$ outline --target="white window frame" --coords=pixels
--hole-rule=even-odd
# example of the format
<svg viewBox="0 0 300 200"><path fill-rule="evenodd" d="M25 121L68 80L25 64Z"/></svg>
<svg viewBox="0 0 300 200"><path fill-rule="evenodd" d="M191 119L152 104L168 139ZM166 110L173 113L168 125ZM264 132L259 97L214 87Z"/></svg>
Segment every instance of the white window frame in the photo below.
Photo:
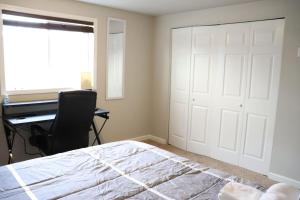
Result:
<svg viewBox="0 0 300 200"><path fill-rule="evenodd" d="M110 17L108 17L107 22L107 36L106 40L107 42L106 53L107 51L106 60L106 100L120 100L125 98L125 74L126 68L125 61L126 53L125 55L126 49L126 30L127 24L126 20L118 18ZM109 44L108 42L109 34L110 26L109 28L110 22L111 21L118 21L123 23L124 25L124 30L123 47L123 64L122 85L122 96L118 97L108 97L108 58L108 52Z"/></svg>
<svg viewBox="0 0 300 200"><path fill-rule="evenodd" d="M50 12L42 10L31 9L23 7L13 6L5 4L0 4L0 61L0 76L1 82L0 80L1 88L1 95L13 95L32 94L47 93L51 93L58 92L62 90L71 89L69 88L57 88L49 89L29 90L25 90L19 91L21 90L13 91L6 91L5 82L4 56L3 36L2 31L3 33L3 27L2 10L8 10L27 13L40 15L44 15L54 17L72 19L76 20L89 21L94 23L94 55L93 78L93 87L92 89L97 91L97 66L98 60L97 56L98 48L98 20L95 18L93 18L82 16L67 14L54 12Z"/></svg>

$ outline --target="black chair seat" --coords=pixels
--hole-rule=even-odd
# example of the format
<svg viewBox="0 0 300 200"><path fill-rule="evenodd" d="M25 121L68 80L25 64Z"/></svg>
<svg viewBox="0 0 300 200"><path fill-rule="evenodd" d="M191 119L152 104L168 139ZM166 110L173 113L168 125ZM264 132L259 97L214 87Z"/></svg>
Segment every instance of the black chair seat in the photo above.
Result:
<svg viewBox="0 0 300 200"><path fill-rule="evenodd" d="M47 155L50 155L80 148L87 147L89 144L89 133L92 122L94 115L96 104L97 93L93 91L87 90L82 90L78 91L59 92L58 107L55 119L51 126L50 130L46 130L41 127L37 125L31 125L31 133L30 142L32 145L37 147Z"/></svg>
<svg viewBox="0 0 300 200"><path fill-rule="evenodd" d="M29 139L30 144L33 146L35 146L40 149L46 154L48 155L49 154L48 150L47 137L43 135L37 135L35 136L31 136Z"/></svg>

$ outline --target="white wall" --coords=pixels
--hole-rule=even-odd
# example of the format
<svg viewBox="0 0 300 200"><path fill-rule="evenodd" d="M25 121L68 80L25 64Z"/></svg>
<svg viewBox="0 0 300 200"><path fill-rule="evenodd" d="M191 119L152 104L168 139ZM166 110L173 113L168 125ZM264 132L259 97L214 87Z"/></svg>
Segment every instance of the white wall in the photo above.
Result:
<svg viewBox="0 0 300 200"><path fill-rule="evenodd" d="M170 73L170 29L176 27L225 23L231 22L267 19L281 17L286 17L286 27L285 32L283 62L282 68L280 89L277 118L275 136L272 155L271 172L300 181L300 120L300 58L296 58L297 47L300 47L300 0L266 0L245 4L188 12L157 17L155 21L154 52L154 64L152 78L153 78L152 119L152 132L157 136L168 139L169 109Z"/></svg>
<svg viewBox="0 0 300 200"><path fill-rule="evenodd" d="M34 9L88 17L95 18L98 20L98 57L97 76L98 100L97 105L111 111L111 117L103 131L103 138L105 142L137 137L140 136L150 134L151 128L150 120L151 96L149 92L151 89L151 71L152 63L153 17L133 13L109 8L82 3L76 1L70 0L0 0L0 4L6 4ZM106 46L107 20L108 16L127 20L126 51L125 82L125 99L121 100L105 101L106 75ZM2 125L1 124L0 141L0 163L5 164L7 157L6 143L4 137ZM14 100L24 100L49 98L57 96L54 94L47 94L43 95L30 95L13 97ZM19 141L15 146L21 151L23 147ZM23 159L21 154L17 160ZM100 125L100 119L97 119L98 125Z"/></svg>

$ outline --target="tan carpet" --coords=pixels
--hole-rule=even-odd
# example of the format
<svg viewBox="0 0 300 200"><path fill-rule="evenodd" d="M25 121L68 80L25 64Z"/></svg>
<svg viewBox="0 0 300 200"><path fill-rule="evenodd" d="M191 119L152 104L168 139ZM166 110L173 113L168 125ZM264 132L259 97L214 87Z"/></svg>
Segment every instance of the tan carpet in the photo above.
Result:
<svg viewBox="0 0 300 200"><path fill-rule="evenodd" d="M276 183L276 182L261 174L248 170L244 168L229 164L226 163L209 157L196 154L185 151L170 145L166 144L160 144L150 140L149 140L144 141L144 142L158 147L174 153L181 156L197 162L205 164L209 167L224 171L230 174L238 176L255 182L267 188Z"/></svg>

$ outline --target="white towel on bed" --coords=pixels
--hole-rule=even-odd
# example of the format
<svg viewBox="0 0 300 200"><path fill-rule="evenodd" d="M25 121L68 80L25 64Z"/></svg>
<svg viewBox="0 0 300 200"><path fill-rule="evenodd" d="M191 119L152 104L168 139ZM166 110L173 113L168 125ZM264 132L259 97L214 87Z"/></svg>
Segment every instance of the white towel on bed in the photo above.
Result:
<svg viewBox="0 0 300 200"><path fill-rule="evenodd" d="M219 199L220 200L299 200L300 191L297 189L287 184L281 183L276 184L272 186L264 193L252 187L238 183L234 182L229 182L222 188L218 195Z"/></svg>
<svg viewBox="0 0 300 200"><path fill-rule="evenodd" d="M299 200L300 191L297 189L287 184L283 183L277 183L279 184L275 184L268 189L265 194L264 193L260 199L261 200Z"/></svg>
<svg viewBox="0 0 300 200"><path fill-rule="evenodd" d="M219 199L222 200L257 200L262 196L263 192L252 187L238 183L234 182L229 182L223 187L218 195Z"/></svg>

